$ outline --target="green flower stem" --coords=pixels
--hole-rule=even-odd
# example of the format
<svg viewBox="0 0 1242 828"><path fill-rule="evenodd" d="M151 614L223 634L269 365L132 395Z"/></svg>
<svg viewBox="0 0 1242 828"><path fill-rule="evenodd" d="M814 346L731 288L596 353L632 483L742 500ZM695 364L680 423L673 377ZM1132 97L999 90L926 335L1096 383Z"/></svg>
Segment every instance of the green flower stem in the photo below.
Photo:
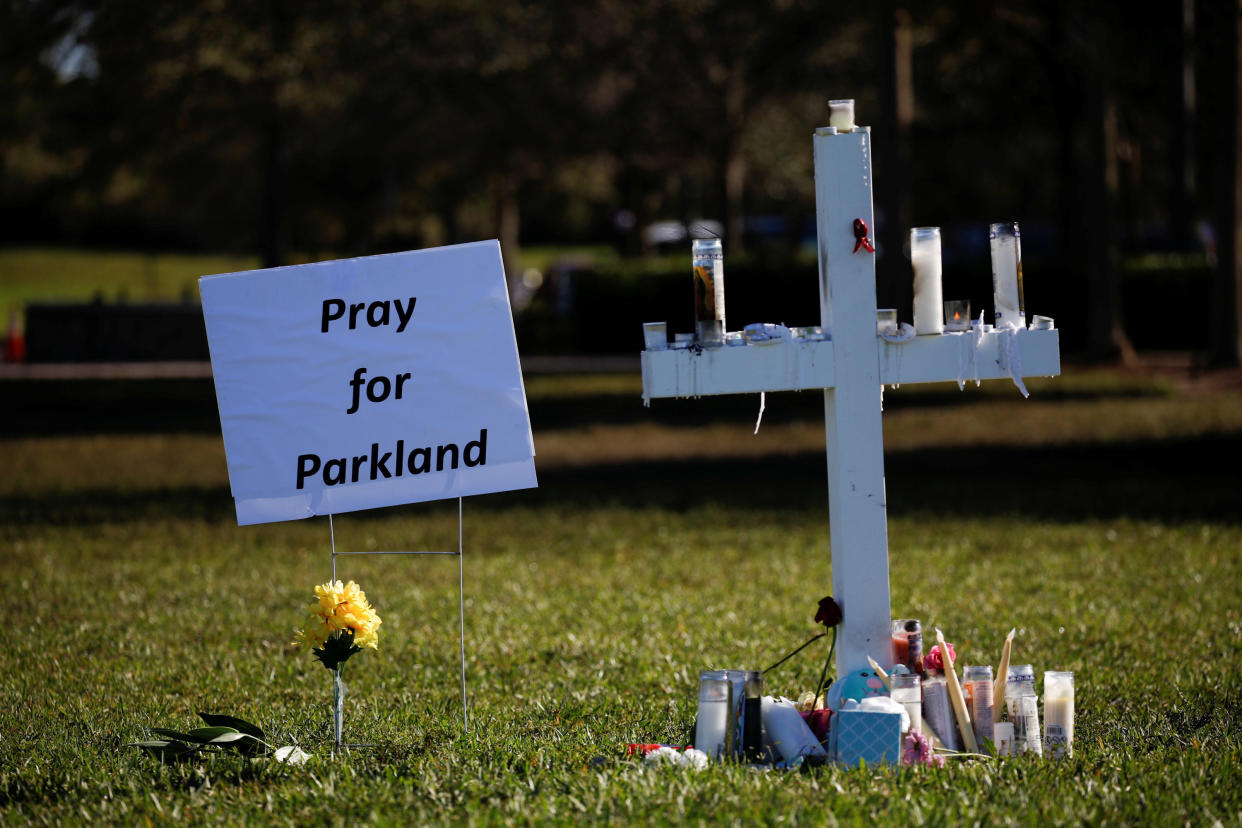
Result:
<svg viewBox="0 0 1242 828"><path fill-rule="evenodd" d="M794 650L790 652L773 664L761 671L765 674L784 663L815 641L827 635L827 633L821 633L811 638L798 647Z"/></svg>
<svg viewBox="0 0 1242 828"><path fill-rule="evenodd" d="M835 652L835 648L837 637L837 627L832 628L832 641L828 655L823 669L815 690L816 699L818 699L820 694L824 687L824 683Z"/></svg>

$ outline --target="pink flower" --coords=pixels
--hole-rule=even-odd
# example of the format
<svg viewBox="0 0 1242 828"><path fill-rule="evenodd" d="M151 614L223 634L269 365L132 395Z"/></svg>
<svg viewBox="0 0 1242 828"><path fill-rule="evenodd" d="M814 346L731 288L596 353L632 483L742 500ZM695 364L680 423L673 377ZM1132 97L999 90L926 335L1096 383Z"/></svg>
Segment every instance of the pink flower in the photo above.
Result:
<svg viewBox="0 0 1242 828"><path fill-rule="evenodd" d="M936 767L943 767L945 763L944 756L935 755L931 742L921 731L911 730L903 743L902 762L906 765L916 765L921 764Z"/></svg>
<svg viewBox="0 0 1242 828"><path fill-rule="evenodd" d="M939 644L933 646L923 657L923 665L925 670L931 670L944 671L944 666L941 649ZM951 659L956 663L956 652L951 642L946 642L947 651Z"/></svg>

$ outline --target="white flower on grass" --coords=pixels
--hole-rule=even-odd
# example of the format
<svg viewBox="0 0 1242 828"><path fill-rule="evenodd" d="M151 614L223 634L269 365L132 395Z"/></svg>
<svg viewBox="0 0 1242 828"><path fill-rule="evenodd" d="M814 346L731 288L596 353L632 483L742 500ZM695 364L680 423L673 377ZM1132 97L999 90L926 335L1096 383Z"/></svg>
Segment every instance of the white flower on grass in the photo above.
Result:
<svg viewBox="0 0 1242 828"><path fill-rule="evenodd" d="M680 752L668 747L661 747L645 755L645 764L650 767L666 765L681 766L686 764L686 760Z"/></svg>
<svg viewBox="0 0 1242 828"><path fill-rule="evenodd" d="M696 770L703 770L709 765L709 757L705 752L692 748L685 751L682 755L685 764Z"/></svg>
<svg viewBox="0 0 1242 828"><path fill-rule="evenodd" d="M274 754L276 761L293 765L300 765L305 763L311 758L311 754L306 753L296 746L285 746L276 750Z"/></svg>

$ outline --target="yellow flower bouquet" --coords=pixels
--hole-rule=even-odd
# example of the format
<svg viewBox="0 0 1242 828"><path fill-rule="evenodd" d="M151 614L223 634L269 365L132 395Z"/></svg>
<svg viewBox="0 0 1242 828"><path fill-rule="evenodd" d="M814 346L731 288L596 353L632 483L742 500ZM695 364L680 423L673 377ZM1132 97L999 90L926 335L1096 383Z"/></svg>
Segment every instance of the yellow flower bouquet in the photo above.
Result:
<svg viewBox="0 0 1242 828"><path fill-rule="evenodd" d="M343 584L339 579L315 587L316 602L308 606L309 614L301 629L297 630L294 643L312 650L315 657L334 674L334 726L336 745L340 748L343 725L343 701L345 686L341 678L341 665L354 654L365 648L378 649L378 631L382 621L359 586L353 580Z"/></svg>
<svg viewBox="0 0 1242 828"><path fill-rule="evenodd" d="M366 647L378 649L378 631L382 621L359 586L352 580L345 584L337 580L314 587L316 602L308 606L309 614L302 628L297 631L295 643L312 650L316 658L329 669L335 669L355 653Z"/></svg>

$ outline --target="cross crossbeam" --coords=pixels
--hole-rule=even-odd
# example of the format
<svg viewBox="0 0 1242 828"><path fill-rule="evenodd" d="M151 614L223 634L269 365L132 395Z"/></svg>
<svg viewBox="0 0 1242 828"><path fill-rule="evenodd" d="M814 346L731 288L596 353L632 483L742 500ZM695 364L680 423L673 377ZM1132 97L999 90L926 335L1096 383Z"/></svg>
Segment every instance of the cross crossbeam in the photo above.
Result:
<svg viewBox="0 0 1242 828"><path fill-rule="evenodd" d="M827 127L815 131L814 146L821 324L829 339L784 339L752 344L643 351L642 360L644 399L816 389L824 389L833 593L843 612L837 643L838 676L867 666L869 657L884 665L892 663L886 505L883 465L881 390L884 385L1047 376L1060 374L1059 332L1029 329L955 333L916 337L906 342L893 342L878 335L874 255L857 245L853 225L857 218L874 227L869 127L842 132Z"/></svg>
<svg viewBox="0 0 1242 828"><path fill-rule="evenodd" d="M822 389L835 386L835 346L832 340L787 339L754 344L703 349L701 353L691 349L646 350L642 355L644 396L651 398L690 398L713 395ZM1020 376L1056 376L1060 371L1058 331L1023 329L1015 332L987 331L976 336L970 332L918 337L908 342L880 341L878 345L879 378L881 386L949 381L1009 379L1011 359L1021 366Z"/></svg>

